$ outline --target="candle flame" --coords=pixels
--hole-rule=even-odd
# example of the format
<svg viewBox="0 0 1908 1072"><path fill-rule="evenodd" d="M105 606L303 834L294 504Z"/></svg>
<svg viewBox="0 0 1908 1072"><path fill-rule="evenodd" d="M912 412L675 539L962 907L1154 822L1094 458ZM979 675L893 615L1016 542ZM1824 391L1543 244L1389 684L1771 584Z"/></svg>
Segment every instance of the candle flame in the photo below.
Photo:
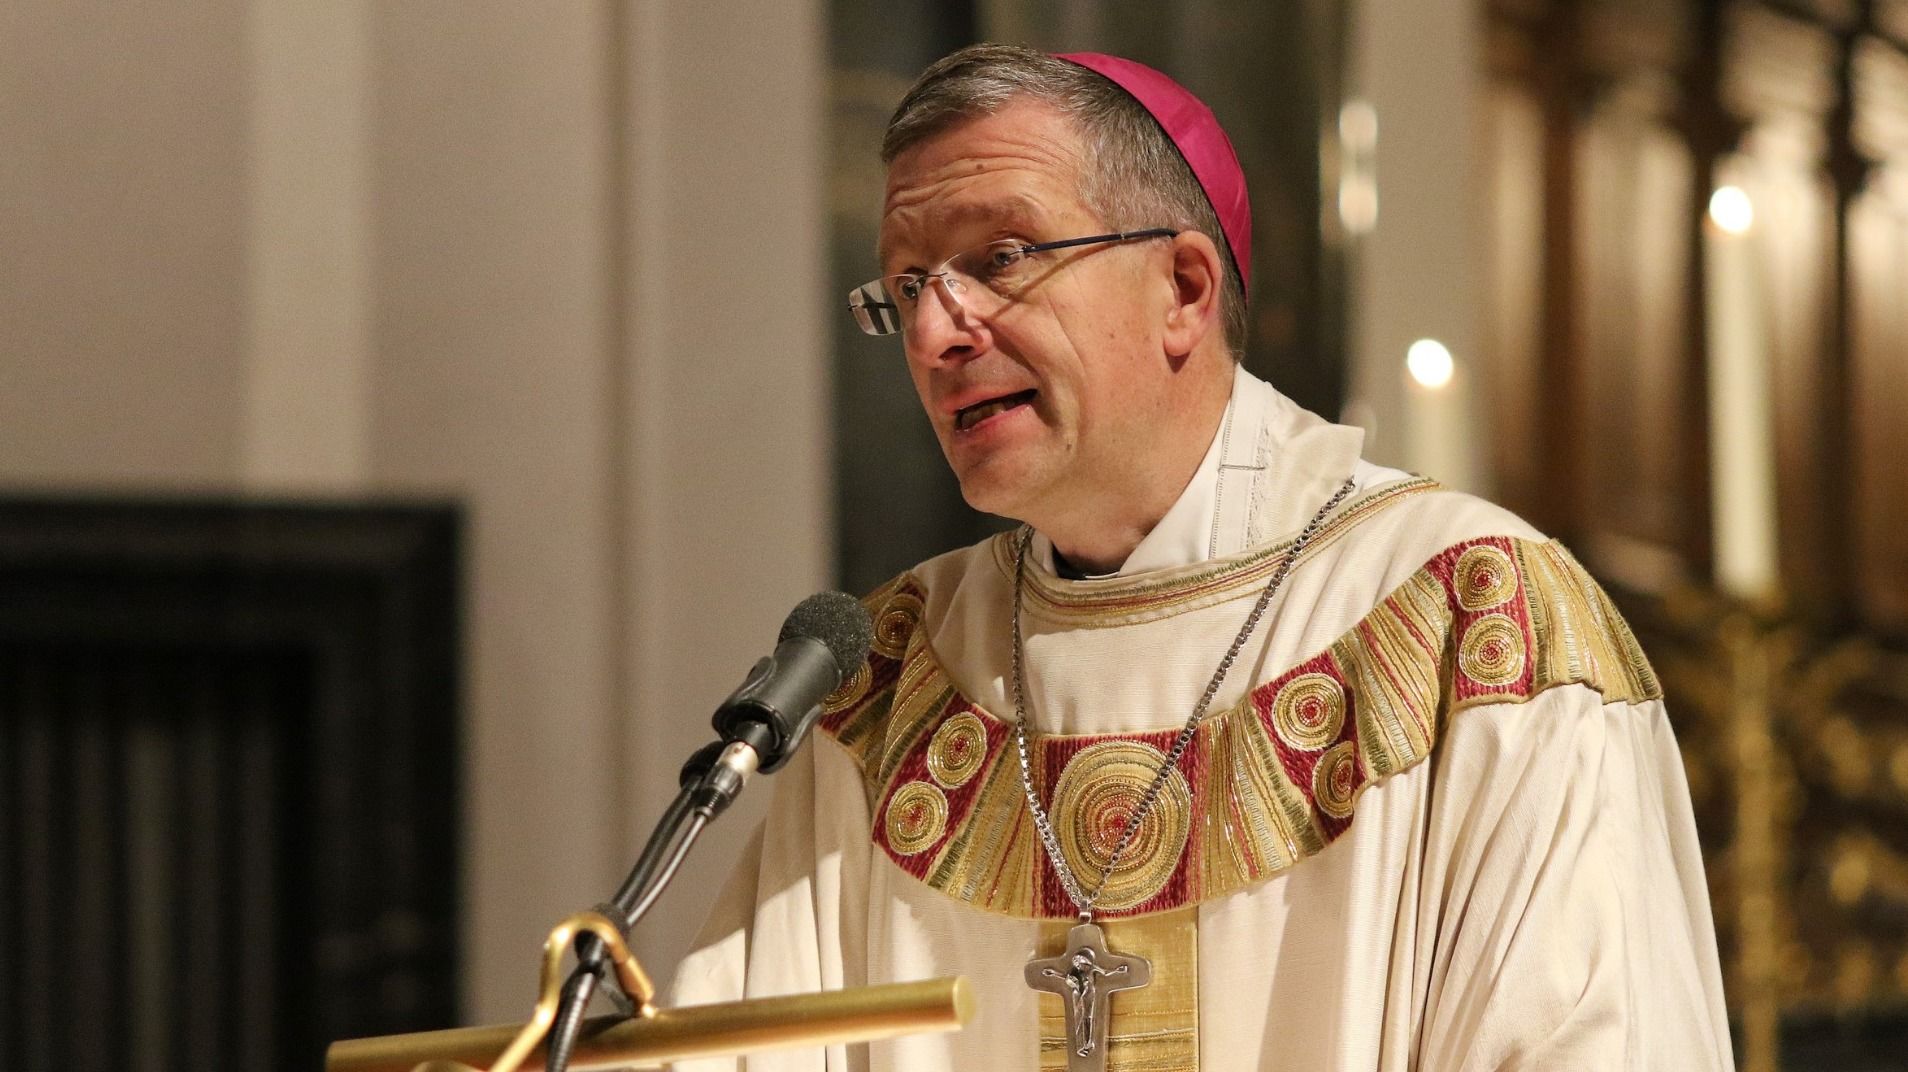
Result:
<svg viewBox="0 0 1908 1072"><path fill-rule="evenodd" d="M1416 382L1427 389L1441 389L1451 382L1454 372L1455 362L1450 350L1439 341L1426 338L1413 343L1408 350L1406 361L1408 371Z"/></svg>
<svg viewBox="0 0 1908 1072"><path fill-rule="evenodd" d="M1733 235L1745 234L1753 227L1755 213L1753 203L1749 196L1742 188L1732 185L1724 185L1715 190L1709 202L1708 214L1713 223L1724 232Z"/></svg>

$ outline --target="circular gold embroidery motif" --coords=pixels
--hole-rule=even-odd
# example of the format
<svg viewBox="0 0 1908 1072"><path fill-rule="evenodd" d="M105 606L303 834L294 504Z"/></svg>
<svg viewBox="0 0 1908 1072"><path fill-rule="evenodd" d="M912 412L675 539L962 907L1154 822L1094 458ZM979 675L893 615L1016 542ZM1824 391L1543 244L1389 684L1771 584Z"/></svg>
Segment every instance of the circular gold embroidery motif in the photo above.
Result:
<svg viewBox="0 0 1908 1072"><path fill-rule="evenodd" d="M1157 748L1136 741L1110 740L1085 747L1068 762L1055 787L1052 818L1067 865L1089 890L1097 884L1126 825L1166 758ZM1106 883L1097 905L1110 911L1131 908L1159 893L1176 870L1191 830L1191 793L1183 775L1177 768L1170 773L1153 808L1148 812Z"/></svg>
<svg viewBox="0 0 1908 1072"><path fill-rule="evenodd" d="M838 686L824 701L824 714L833 714L852 706L864 698L869 688L872 677L872 670L867 661L863 660L852 675Z"/></svg>
<svg viewBox="0 0 1908 1072"><path fill-rule="evenodd" d="M898 660L904 655L910 637L915 628L923 609L922 601L914 594L903 592L892 596L882 608L875 623L872 645L873 650L886 657Z"/></svg>
<svg viewBox="0 0 1908 1072"><path fill-rule="evenodd" d="M1313 752L1325 747L1339 737L1345 714L1345 696L1338 681L1325 673L1307 673L1294 678L1279 690L1272 707L1272 720L1279 737L1293 747Z"/></svg>
<svg viewBox="0 0 1908 1072"><path fill-rule="evenodd" d="M944 722L931 739L927 749L926 762L930 774L943 788L954 789L966 784L979 770L986 756L986 730L978 716L971 711L963 711Z"/></svg>
<svg viewBox="0 0 1908 1072"><path fill-rule="evenodd" d="M1510 557L1500 549L1485 544L1467 549L1459 558L1454 569L1453 582L1460 605L1466 610L1477 611L1498 605L1513 597L1517 586L1517 575Z"/></svg>
<svg viewBox="0 0 1908 1072"><path fill-rule="evenodd" d="M1314 771L1313 784L1314 800L1321 811L1334 818L1346 818L1352 813L1357 771L1357 759L1351 742L1344 742L1328 750L1320 759Z"/></svg>
<svg viewBox="0 0 1908 1072"><path fill-rule="evenodd" d="M938 842L946 827L949 810L947 799L937 787L925 781L914 781L903 786L894 793L887 806L886 829L889 846L904 857L918 854Z"/></svg>
<svg viewBox="0 0 1908 1072"><path fill-rule="evenodd" d="M1490 614L1477 619L1466 630L1460 643L1458 656L1459 668L1469 677L1482 685L1500 687L1517 681L1522 675L1526 657L1523 634L1516 623L1503 614Z"/></svg>

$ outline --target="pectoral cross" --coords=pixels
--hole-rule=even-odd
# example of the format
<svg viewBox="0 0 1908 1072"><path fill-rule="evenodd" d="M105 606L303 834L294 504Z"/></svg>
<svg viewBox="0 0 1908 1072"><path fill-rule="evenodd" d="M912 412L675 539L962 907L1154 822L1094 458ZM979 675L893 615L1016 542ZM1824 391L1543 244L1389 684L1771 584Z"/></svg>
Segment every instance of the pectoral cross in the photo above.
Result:
<svg viewBox="0 0 1908 1072"><path fill-rule="evenodd" d="M1070 929L1065 950L1057 956L1029 961L1024 971L1028 986L1060 996L1066 1014L1068 1072L1105 1072L1109 1000L1113 992L1147 986L1151 980L1151 964L1144 958L1113 953L1106 947L1104 933L1098 925L1087 921Z"/></svg>

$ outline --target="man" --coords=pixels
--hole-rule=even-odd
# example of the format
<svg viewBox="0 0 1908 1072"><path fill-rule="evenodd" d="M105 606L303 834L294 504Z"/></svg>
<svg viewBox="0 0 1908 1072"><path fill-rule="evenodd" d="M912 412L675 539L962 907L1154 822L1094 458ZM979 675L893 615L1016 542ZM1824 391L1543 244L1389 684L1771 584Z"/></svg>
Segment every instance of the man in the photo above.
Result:
<svg viewBox="0 0 1908 1072"><path fill-rule="evenodd" d="M880 277L851 298L865 331L898 334L915 387L968 502L1026 527L926 562L868 597L878 636L868 666L831 699L818 742L778 778L776 807L677 980L676 1001L697 1002L961 974L974 984L980 1011L964 1032L752 1059L753 1068L1359 1070L1728 1068L1730 1061L1713 930L1683 775L1654 677L1614 608L1566 552L1502 509L1358 459L1362 433L1309 415L1239 367L1251 233L1237 159L1208 109L1158 72L1114 58L980 45L937 62L908 93L888 128Z"/></svg>

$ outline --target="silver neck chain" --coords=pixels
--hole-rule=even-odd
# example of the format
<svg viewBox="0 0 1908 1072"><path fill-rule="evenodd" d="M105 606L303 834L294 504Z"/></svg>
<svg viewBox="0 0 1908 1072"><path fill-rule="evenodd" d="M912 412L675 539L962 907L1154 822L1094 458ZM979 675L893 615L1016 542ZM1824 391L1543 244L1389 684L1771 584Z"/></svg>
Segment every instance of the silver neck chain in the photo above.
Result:
<svg viewBox="0 0 1908 1072"><path fill-rule="evenodd" d="M1354 488L1354 479L1348 477L1299 534L1260 594L1239 633L1234 638L1137 807L1129 817L1094 888L1089 893L1066 862L1047 811L1041 805L1032 780L1026 716L1021 613L1026 561L1033 533L1031 526L1024 530L1018 544L1012 606L1012 685L1016 716L1015 731L1022 787L1042 844L1068 896L1077 909L1082 922L1091 922L1093 911L1119 861L1163 791L1172 771L1176 768L1234 662L1295 561L1316 534L1327 516Z"/></svg>

